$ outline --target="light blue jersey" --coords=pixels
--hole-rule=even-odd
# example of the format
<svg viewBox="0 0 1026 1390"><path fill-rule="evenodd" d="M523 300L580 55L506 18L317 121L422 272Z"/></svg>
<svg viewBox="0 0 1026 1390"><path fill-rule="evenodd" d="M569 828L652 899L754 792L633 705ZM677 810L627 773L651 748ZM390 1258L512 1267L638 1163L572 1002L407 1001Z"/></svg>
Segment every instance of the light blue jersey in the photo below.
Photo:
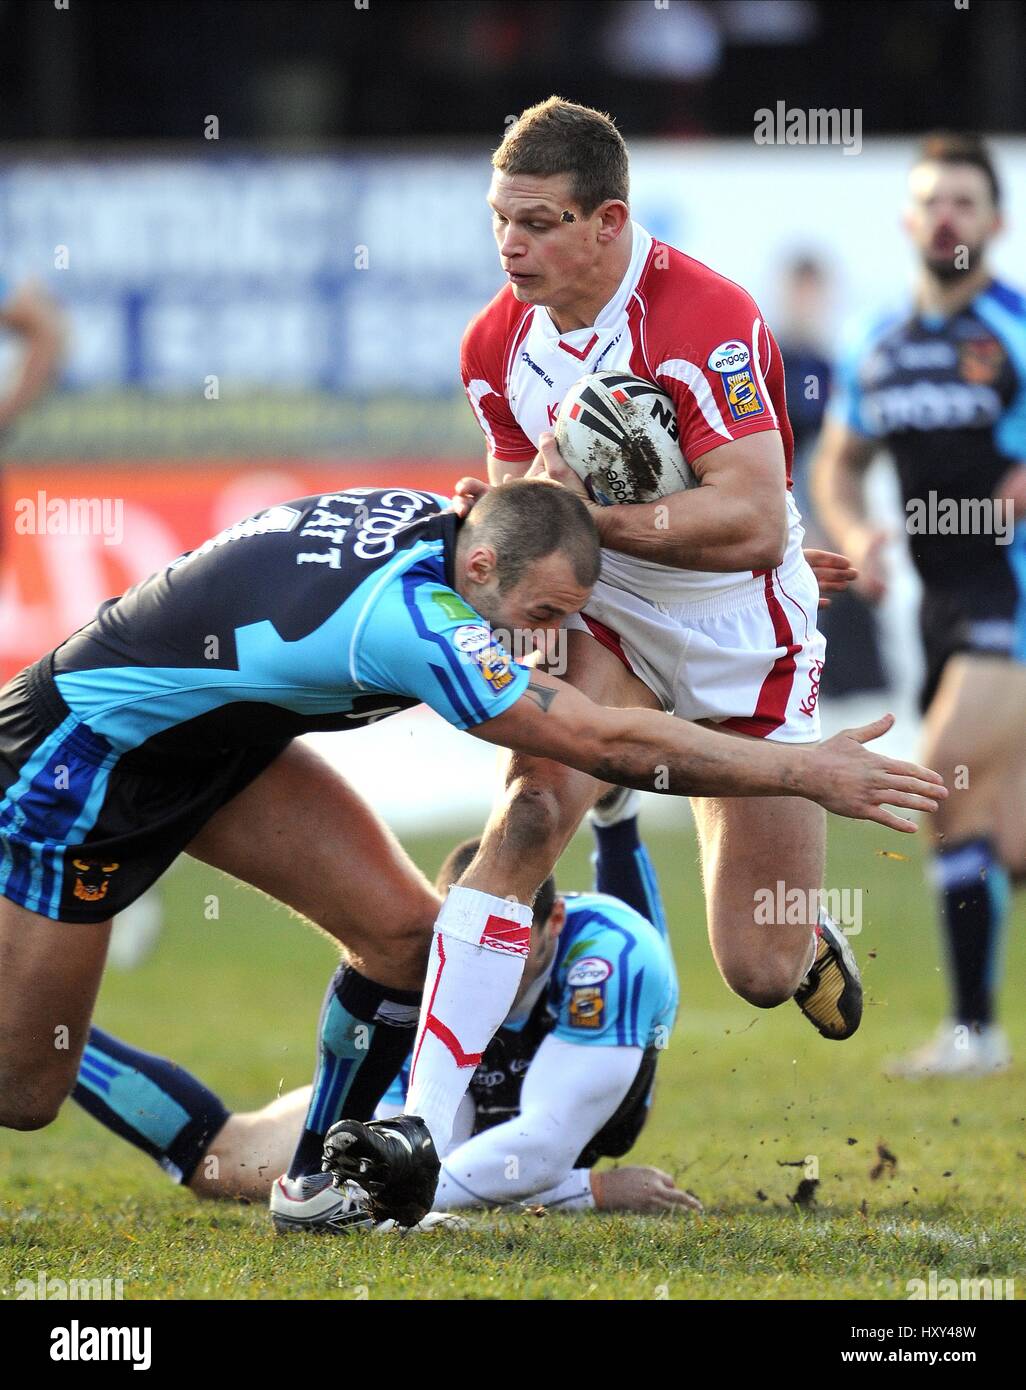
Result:
<svg viewBox="0 0 1026 1390"><path fill-rule="evenodd" d="M967 305L947 318L908 310L876 315L853 334L839 366L831 414L855 433L880 441L894 459L906 509L910 553L925 589L924 632L931 668L956 649L1026 657L1026 525L1016 525L1003 501L1000 513L994 499L1008 470L1026 460L1026 297L998 280L991 280Z"/></svg>
<svg viewBox="0 0 1026 1390"><path fill-rule="evenodd" d="M656 926L620 899L596 892L565 894L566 916L546 988L529 1014L504 1023L487 1049L468 1088L481 1114L489 1117L489 1124L516 1112L524 1076L542 1042L550 1034L577 1045L635 1047L654 1056L668 1044L678 1007L678 982L669 943ZM409 1084L408 1061L383 1100L388 1106L402 1108ZM647 1104L650 1084L642 1100Z"/></svg>

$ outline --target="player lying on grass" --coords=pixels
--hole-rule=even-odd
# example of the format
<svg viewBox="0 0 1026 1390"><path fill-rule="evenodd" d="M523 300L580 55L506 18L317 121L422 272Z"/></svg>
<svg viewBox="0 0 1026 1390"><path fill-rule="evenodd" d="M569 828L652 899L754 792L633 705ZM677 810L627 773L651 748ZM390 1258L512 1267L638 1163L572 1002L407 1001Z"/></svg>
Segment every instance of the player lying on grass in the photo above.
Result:
<svg viewBox="0 0 1026 1390"><path fill-rule="evenodd" d="M444 1159L434 1205L436 1211L520 1203L660 1214L698 1205L665 1174L651 1167L624 1166L598 1174L592 1167L601 1156L622 1157L632 1146L649 1112L657 1059L669 1040L677 1004L677 985L654 868L638 835L635 792L613 791L611 804L593 812L595 883L593 892L560 896L550 877L535 900L530 953L513 1007L479 1063L457 1117L452 1147ZM271 1202L281 1229L292 1229L290 1205L283 1197L275 1204L271 1186L291 1156L309 1101L309 1086L290 1093L256 1112L230 1115L219 1097L177 1064L133 1048L93 1027L72 1097L99 1121L156 1159L167 1172L201 1196ZM435 888L441 893L464 873L478 846L475 839L456 847L439 870ZM404 1110L408 1063L377 1109L377 1118L387 1118ZM339 1223L370 1224L364 1206L340 1206Z"/></svg>
<svg viewBox="0 0 1026 1390"><path fill-rule="evenodd" d="M435 957L423 1014L432 1036L452 1042L454 1065L471 1070L512 1004L528 950L535 870L514 860L507 875L473 866L450 895L442 934L431 937L439 897L367 804L296 736L314 730L355 728L424 701L460 730L535 755L563 759L604 781L680 793L809 797L830 809L899 829L915 829L886 806L933 811L946 792L936 773L868 753L862 744L890 727L888 718L810 749L728 738L651 710L604 708L563 682L515 663L495 640L496 628L558 643L562 621L586 602L599 569L598 539L587 508L568 491L545 482L519 480L493 490L463 522L441 497L415 491L368 488L296 499L236 524L102 607L96 618L0 690L0 1123L27 1130L50 1123L75 1081L101 976L112 916L141 894L183 850L271 894L347 947L347 963L333 982L323 1027L342 1029L321 1038L334 1063L315 1095L290 1171L296 1203L327 1204L323 1192L301 1190L301 1178L319 1173L324 1132L341 1115L368 1120L409 1051L431 950ZM402 1157L395 1186L371 1184L376 1216L400 1218L429 1208L438 1166L425 1125L399 1119L381 1140Z"/></svg>

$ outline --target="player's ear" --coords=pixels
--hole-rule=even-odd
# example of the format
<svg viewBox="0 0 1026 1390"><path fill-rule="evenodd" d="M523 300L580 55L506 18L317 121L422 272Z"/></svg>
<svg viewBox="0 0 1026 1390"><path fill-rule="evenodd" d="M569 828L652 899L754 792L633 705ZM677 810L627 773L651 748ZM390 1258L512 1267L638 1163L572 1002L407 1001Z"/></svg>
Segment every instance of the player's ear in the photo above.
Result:
<svg viewBox="0 0 1026 1390"><path fill-rule="evenodd" d="M605 243L612 242L622 233L630 219L630 211L627 204L617 199L609 199L596 210L599 220L598 241Z"/></svg>
<svg viewBox="0 0 1026 1390"><path fill-rule="evenodd" d="M549 916L547 925L550 933L553 937L558 936L566 923L566 903L564 898L557 895L554 902L553 908Z"/></svg>
<svg viewBox="0 0 1026 1390"><path fill-rule="evenodd" d="M497 557L494 548L484 543L479 542L471 546L467 554L465 562L467 577L478 583L487 583L494 577Z"/></svg>

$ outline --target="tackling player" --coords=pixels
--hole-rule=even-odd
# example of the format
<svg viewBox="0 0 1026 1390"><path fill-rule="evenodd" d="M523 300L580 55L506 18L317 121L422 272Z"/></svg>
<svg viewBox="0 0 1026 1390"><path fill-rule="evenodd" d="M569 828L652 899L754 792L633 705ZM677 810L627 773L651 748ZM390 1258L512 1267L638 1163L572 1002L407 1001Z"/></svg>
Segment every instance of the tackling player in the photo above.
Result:
<svg viewBox="0 0 1026 1390"><path fill-rule="evenodd" d="M816 497L823 521L862 571L861 586L876 601L886 592L886 534L867 517L863 481L866 469L883 448L895 461L906 508L910 553L924 587L919 621L926 655L924 755L957 790L934 824L935 870L953 992L951 1015L932 1042L892 1069L897 1075L968 1074L1001 1070L1010 1061L1005 1036L994 1020L994 993L1009 896L1008 873L1026 869L1026 822L1021 814L1026 762L1022 733L1026 711L1026 545L1013 528L1026 506L1026 298L993 277L986 250L1002 227L1000 187L989 154L978 140L961 136L928 137L912 170L905 225L921 263L913 304L874 318L848 354L815 464Z"/></svg>
<svg viewBox="0 0 1026 1390"><path fill-rule="evenodd" d="M513 662L496 640L495 628L555 639L561 622L587 601L599 567L598 539L585 506L564 488L524 480L493 490L463 523L441 497L404 489L359 488L287 502L238 523L133 587L0 692L0 1123L28 1130L50 1123L75 1080L103 967L111 916L139 896L183 850L271 894L345 945L351 955L332 982L320 1040L331 1071L315 1095L291 1171L296 1202L327 1203L301 1181L319 1168L324 1131L342 1112L368 1118L407 1054L418 1010L437 895L366 804L296 736L309 731L354 728L424 701L460 730L530 753L565 758L605 780L646 786L656 765L666 768L666 792L811 796L836 811L911 830L882 803L932 811L946 791L934 773L869 754L860 744L889 727L888 719L808 751L728 740L650 711L604 709L570 686ZM537 882L518 860L507 876L471 869L450 895L449 934L432 947L449 965L432 973L426 1014L435 1036L460 1036L473 998L481 1051L507 1013L521 976ZM426 1211L438 1168L424 1124L399 1120L382 1139L401 1160L398 1188L370 1181L377 1215L403 1217L409 1200Z"/></svg>
<svg viewBox="0 0 1026 1390"><path fill-rule="evenodd" d="M585 488L559 458L550 431L565 391L584 374L616 368L654 382L675 402L681 450L701 484L653 503L589 508L603 543L601 576L583 612L568 619L566 680L598 703L672 712L674 727L714 726L719 744L756 748L812 746L819 737L818 695L825 645L815 626L819 593L801 546L803 530L790 490L791 438L779 351L757 305L741 287L653 237L630 217L628 150L609 116L554 96L523 113L495 152L488 200L505 286L469 325L462 344L462 374L468 398L486 438L489 478L526 473L536 462L583 499ZM713 794L694 799L712 953L727 984L756 1006L771 1007L792 996L824 1036L841 1039L853 1034L861 1018L861 986L854 957L839 929L819 910L825 859L825 817L809 799L794 798L781 807L762 798L726 799ZM506 801L494 809L475 867L483 883L504 881L514 867L528 884L542 882L600 789L587 773L519 752L508 764ZM430 1002L419 1033L408 1104L444 1147L469 1076L464 1037L433 1028ZM760 890L782 881L791 900L808 904L801 921L762 925L754 909ZM373 1137L360 1132L362 1161L388 1172L388 1154L373 1155ZM427 980L443 979L443 954L436 943ZM448 902L436 926L443 942L452 907ZM482 484L467 482L467 499L481 495Z"/></svg>
<svg viewBox="0 0 1026 1390"><path fill-rule="evenodd" d="M542 887L534 906L530 950L512 1011L484 1053L457 1118L453 1147L444 1158L435 1211L526 1202L571 1210L586 1208L662 1213L698 1205L657 1169L631 1165L598 1173L593 1168L600 1156L622 1157L631 1148L649 1112L656 1064L673 1026L678 991L654 870L636 827L637 792L615 792L616 805L592 813L596 843L594 892L559 895L551 877ZM285 1196L271 1191L277 1175L287 1165L309 1103L310 1087L291 1092L256 1112L230 1115L220 1098L178 1064L128 1046L93 1027L72 1096L95 1118L154 1158L172 1177L206 1198L269 1199L281 1230L303 1229ZM452 850L435 879L439 894L459 879L476 853L476 840ZM406 1064L375 1112L379 1120L402 1113L409 1070ZM363 1202L340 1203L336 1220L341 1226L371 1224Z"/></svg>

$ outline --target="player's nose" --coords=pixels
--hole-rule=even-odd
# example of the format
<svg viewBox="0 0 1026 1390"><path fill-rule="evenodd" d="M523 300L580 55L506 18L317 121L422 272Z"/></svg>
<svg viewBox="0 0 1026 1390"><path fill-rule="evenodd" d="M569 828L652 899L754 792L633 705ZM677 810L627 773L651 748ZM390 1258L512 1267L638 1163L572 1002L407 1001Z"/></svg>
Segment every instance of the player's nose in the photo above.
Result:
<svg viewBox="0 0 1026 1390"><path fill-rule="evenodd" d="M517 244L517 236L511 226L507 226L499 240L499 253L505 259L510 259L522 253L523 248Z"/></svg>

